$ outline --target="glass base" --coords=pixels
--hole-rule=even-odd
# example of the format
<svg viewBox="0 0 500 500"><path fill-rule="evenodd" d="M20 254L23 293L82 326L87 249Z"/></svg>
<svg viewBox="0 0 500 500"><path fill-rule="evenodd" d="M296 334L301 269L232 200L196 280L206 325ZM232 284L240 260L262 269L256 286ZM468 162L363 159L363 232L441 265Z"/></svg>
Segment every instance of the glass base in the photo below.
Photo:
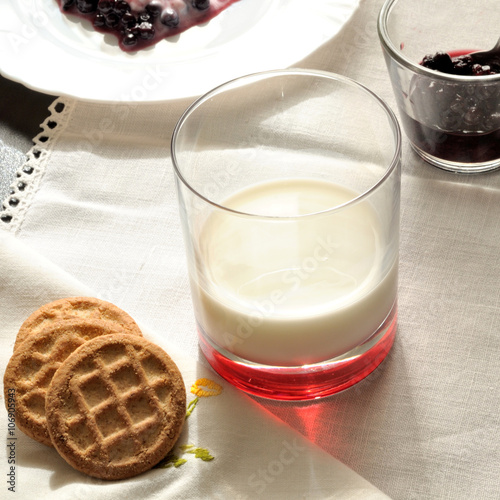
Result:
<svg viewBox="0 0 500 500"><path fill-rule="evenodd" d="M493 160L488 162L478 163L463 163L448 161L444 159L436 157L428 153L411 143L411 145L414 150L419 156L432 165L447 171L456 173L471 174L486 173L500 168L500 159Z"/></svg>
<svg viewBox="0 0 500 500"><path fill-rule="evenodd" d="M393 344L397 328L397 304L395 304L384 322L368 340L342 356L316 364L288 367L263 365L242 359L215 345L199 326L200 347L207 360L217 373L236 387L250 394L265 398L280 400L310 400L329 396L344 390L361 381L377 368L387 355Z"/></svg>

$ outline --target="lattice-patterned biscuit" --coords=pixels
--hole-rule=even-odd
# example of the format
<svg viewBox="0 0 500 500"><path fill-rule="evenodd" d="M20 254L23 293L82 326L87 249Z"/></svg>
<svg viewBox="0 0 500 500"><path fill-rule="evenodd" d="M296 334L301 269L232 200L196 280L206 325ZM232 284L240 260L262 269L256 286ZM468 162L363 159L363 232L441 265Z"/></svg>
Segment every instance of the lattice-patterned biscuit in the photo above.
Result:
<svg viewBox="0 0 500 500"><path fill-rule="evenodd" d="M47 327L56 324L61 321L71 319L91 319L109 322L114 328L118 324L125 332L135 334L141 334L139 327L130 315L112 303L93 297L70 297L57 300L44 305L32 313L24 322L21 326L16 338L14 350L25 340L31 335L35 334Z"/></svg>
<svg viewBox="0 0 500 500"><path fill-rule="evenodd" d="M186 413L186 393L182 377L177 367L165 351L155 344L141 337L118 334L94 339L81 346L67 358L53 377L47 396L46 408L49 433L56 449L67 462L76 469L92 476L104 479L122 479L134 476L151 468L167 455L174 445L182 429Z"/></svg>
<svg viewBox="0 0 500 500"><path fill-rule="evenodd" d="M5 402L9 390L15 389L16 407L16 424L19 429L34 439L49 446L52 446L46 423L45 412L45 399L47 390L54 374L64 360L76 349L87 341L96 337L125 332L117 323L113 328L108 322L95 320L68 320L47 326L35 335L28 338L15 350L6 368L4 379Z"/></svg>

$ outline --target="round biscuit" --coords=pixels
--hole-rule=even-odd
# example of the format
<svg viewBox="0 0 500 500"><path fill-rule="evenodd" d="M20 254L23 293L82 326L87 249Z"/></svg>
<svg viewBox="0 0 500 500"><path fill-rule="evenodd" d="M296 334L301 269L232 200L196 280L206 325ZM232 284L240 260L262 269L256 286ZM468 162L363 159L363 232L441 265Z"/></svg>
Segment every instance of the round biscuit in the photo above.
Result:
<svg viewBox="0 0 500 500"><path fill-rule="evenodd" d="M141 334L141 330L131 316L119 307L109 302L93 297L69 297L56 300L42 306L35 311L24 321L19 330L15 341L14 350L16 350L21 343L32 335L36 334L45 328L66 320L75 319L91 319L109 322L112 326L117 324L128 333Z"/></svg>
<svg viewBox="0 0 500 500"><path fill-rule="evenodd" d="M52 446L46 423L45 412L45 398L47 390L54 374L61 364L73 351L86 342L95 337L120 333L124 331L118 324L112 326L108 322L95 320L67 320L47 326L35 335L28 338L15 350L7 365L4 376L4 389L5 399L7 403L7 394L14 394L16 408L15 417L17 427L27 435L44 444Z"/></svg>
<svg viewBox="0 0 500 500"><path fill-rule="evenodd" d="M60 455L74 468L93 477L111 480L129 478L150 469L166 456L175 444L182 430L186 414L186 392L181 373L174 362L163 349L142 337L117 334L94 339L81 346L69 356L54 375L47 394L46 408L48 428L53 443Z"/></svg>

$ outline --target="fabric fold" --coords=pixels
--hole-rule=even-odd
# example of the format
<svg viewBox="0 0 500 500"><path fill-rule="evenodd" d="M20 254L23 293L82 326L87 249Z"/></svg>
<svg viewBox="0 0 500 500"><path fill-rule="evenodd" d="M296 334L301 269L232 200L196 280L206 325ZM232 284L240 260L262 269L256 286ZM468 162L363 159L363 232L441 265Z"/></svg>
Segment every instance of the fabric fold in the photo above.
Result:
<svg viewBox="0 0 500 500"><path fill-rule="evenodd" d="M165 349L172 357L182 372L188 396L188 414L183 432L173 451L156 468L129 480L108 482L90 478L74 470L52 449L32 440L10 425L6 413L0 421L1 433L12 447L2 447L0 460L5 464L12 463L12 486L21 498L91 498L100 499L161 497L178 499L225 498L294 498L377 499L389 498L368 482L263 409L250 398L233 388L208 368L178 352L163 336L140 325L145 336ZM0 279L2 299L0 304L1 326L1 363L4 370L12 351L16 334L22 322L34 310L45 303L60 298L80 295L93 296L93 291L3 230L0 234Z"/></svg>

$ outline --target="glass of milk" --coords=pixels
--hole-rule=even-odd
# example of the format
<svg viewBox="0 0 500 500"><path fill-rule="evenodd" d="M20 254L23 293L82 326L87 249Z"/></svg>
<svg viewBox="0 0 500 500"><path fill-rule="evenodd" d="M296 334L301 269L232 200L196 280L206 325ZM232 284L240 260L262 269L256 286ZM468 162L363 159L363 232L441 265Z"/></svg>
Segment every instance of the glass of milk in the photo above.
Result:
<svg viewBox="0 0 500 500"><path fill-rule="evenodd" d="M295 69L267 72L246 76L221 85L195 101L180 118L172 136L172 155L194 307L201 349L211 365L220 375L244 391L267 398L290 400L314 399L339 392L362 380L383 361L392 346L396 331L399 228L401 133L396 119L385 103L367 88L347 78L330 73Z"/></svg>

